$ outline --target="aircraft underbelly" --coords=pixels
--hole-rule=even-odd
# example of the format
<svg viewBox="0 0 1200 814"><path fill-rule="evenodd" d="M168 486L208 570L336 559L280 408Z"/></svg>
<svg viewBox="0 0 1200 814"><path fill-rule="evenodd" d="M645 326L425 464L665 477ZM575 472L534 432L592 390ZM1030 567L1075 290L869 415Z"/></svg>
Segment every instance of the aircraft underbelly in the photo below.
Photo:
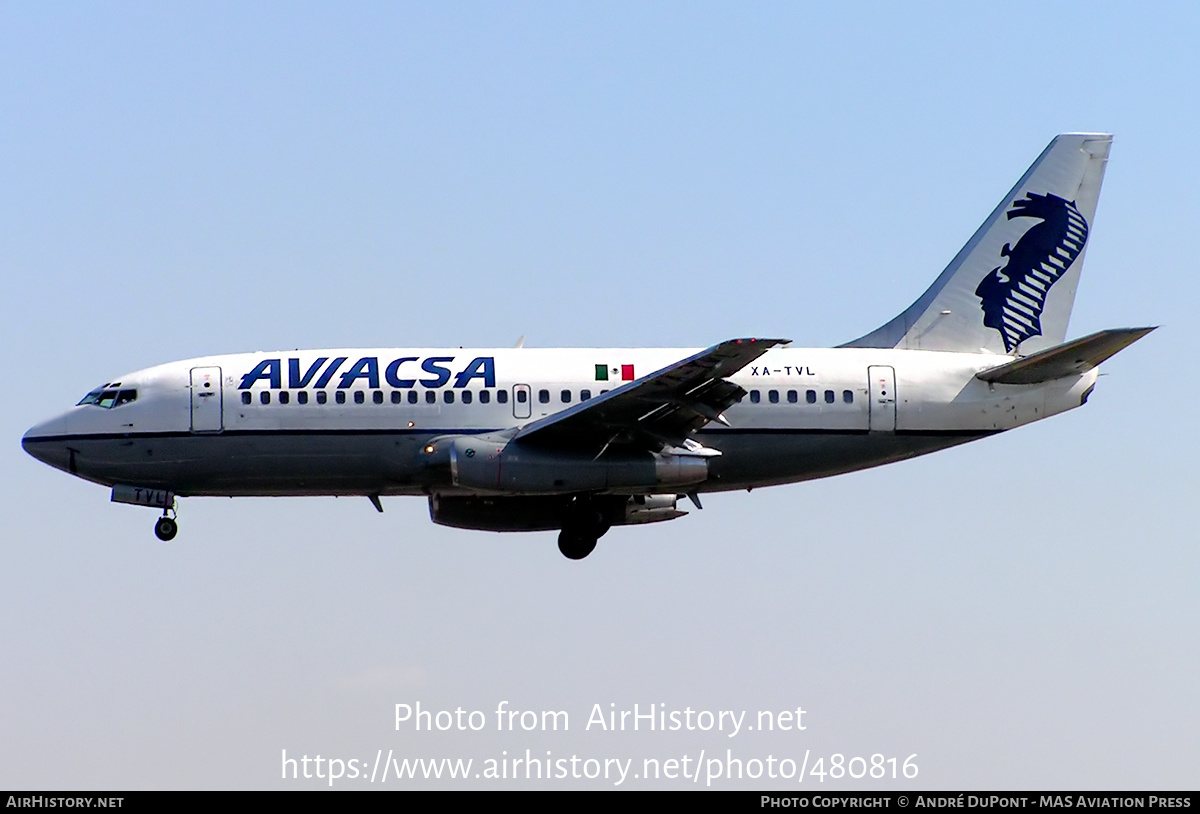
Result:
<svg viewBox="0 0 1200 814"><path fill-rule="evenodd" d="M421 449L432 438L424 434L358 433L282 433L154 436L117 439L73 439L76 474L101 483L168 489L185 496L287 496L354 494L423 494L435 482L422 462ZM722 491L813 479L892 462L939 450L978 437L978 433L947 435L810 432L754 433L716 432L700 434L703 441L720 449L723 454L709 460L711 478L697 487L701 491Z"/></svg>
<svg viewBox="0 0 1200 814"><path fill-rule="evenodd" d="M107 484L118 483L171 490L183 496L259 496L360 494L421 494L423 484L417 480L423 470L416 464L420 449L428 440L426 436L357 433L353 434L271 434L203 436L185 435L114 440L75 440L77 474Z"/></svg>
<svg viewBox="0 0 1200 814"><path fill-rule="evenodd" d="M710 461L710 479L700 487L700 491L723 491L809 480L881 465L918 456L979 438L982 433L945 434L897 433L833 433L821 432L749 433L711 433L712 445L722 451L722 455Z"/></svg>

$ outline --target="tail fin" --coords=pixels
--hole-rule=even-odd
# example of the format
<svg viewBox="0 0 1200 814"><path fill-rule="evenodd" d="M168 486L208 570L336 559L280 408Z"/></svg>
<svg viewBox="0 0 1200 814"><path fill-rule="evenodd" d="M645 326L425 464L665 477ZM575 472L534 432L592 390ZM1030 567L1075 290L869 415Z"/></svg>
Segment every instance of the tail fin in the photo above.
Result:
<svg viewBox="0 0 1200 814"><path fill-rule="evenodd" d="M842 347L898 348L1026 355L1064 342L1112 138L1109 134L1079 134L1058 135L925 293L905 311L880 328Z"/></svg>

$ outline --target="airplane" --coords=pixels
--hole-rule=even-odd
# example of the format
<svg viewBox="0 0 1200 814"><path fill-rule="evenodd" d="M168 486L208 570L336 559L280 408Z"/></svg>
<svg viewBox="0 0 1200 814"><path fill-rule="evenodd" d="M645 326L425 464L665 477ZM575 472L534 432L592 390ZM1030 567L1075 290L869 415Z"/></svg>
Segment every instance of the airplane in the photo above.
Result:
<svg viewBox="0 0 1200 814"><path fill-rule="evenodd" d="M366 496L381 513L383 496L425 496L434 524L500 532L558 530L558 549L571 560L587 557L610 527L668 521L684 516L683 497L701 509L700 494L799 482L895 462L992 435L1084 405L1095 387L1099 364L1155 329L1151 327L1107 329L1069 342L1065 338L1111 143L1109 134L1071 133L1055 137L936 280L910 307L876 330L836 348L798 350L780 338L736 338L702 349L460 349L347 349L217 355L167 364L119 376L89 391L75 407L28 430L21 443L30 455L58 469L110 488L112 501L161 509L155 534L165 542L177 534L176 498L198 496Z"/></svg>

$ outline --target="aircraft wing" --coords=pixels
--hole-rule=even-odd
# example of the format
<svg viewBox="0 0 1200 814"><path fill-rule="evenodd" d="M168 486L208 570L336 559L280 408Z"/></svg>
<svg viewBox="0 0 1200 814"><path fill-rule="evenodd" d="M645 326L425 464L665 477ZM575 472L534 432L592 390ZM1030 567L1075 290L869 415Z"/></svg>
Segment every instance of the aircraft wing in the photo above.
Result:
<svg viewBox="0 0 1200 814"><path fill-rule="evenodd" d="M786 344L790 340L745 338L728 340L606 393L526 425L512 439L529 444L550 444L600 453L610 445L636 445L656 450L667 445L681 446L693 431L714 420L724 423L722 412L742 398L747 391L727 379L777 345Z"/></svg>

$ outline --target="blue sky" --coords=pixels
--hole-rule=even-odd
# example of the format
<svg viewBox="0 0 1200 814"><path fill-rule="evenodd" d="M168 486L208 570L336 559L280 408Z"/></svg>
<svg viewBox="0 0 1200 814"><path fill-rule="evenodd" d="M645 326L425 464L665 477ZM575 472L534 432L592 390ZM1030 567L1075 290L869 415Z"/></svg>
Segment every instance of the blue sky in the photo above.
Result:
<svg viewBox="0 0 1200 814"><path fill-rule="evenodd" d="M322 784L280 780L281 752L362 759L390 749L409 757L494 757L504 751L663 759L732 747L739 756L919 755L919 777L877 787L1193 788L1197 758L1197 551L1186 517L1197 489L1197 437L1182 362L1196 354L1193 257L1198 10L1181 2L1132 11L1092 4L536 4L26 4L0 7L0 332L12 386L0 409L5 436L0 594L0 786L12 788L291 788ZM563 561L551 535L491 535L433 527L421 500L391 499L380 516L363 499L185 500L176 542L157 543L149 511L110 504L105 491L38 464L18 447L23 431L113 376L157 363L212 353L307 347L507 346L705 346L734 335L791 336L801 347L839 344L886 322L926 287L1054 134L1075 129L1116 134L1070 333L1153 323L1164 327L1108 364L1087 409L938 455L832 480L706 499L704 511L659 527L617 530L583 564ZM581 728L594 704L759 711L806 708L804 733L599 733ZM521 709L567 709L570 733L418 733L394 729L395 703L491 711L502 699ZM540 787L607 787L584 779Z"/></svg>

